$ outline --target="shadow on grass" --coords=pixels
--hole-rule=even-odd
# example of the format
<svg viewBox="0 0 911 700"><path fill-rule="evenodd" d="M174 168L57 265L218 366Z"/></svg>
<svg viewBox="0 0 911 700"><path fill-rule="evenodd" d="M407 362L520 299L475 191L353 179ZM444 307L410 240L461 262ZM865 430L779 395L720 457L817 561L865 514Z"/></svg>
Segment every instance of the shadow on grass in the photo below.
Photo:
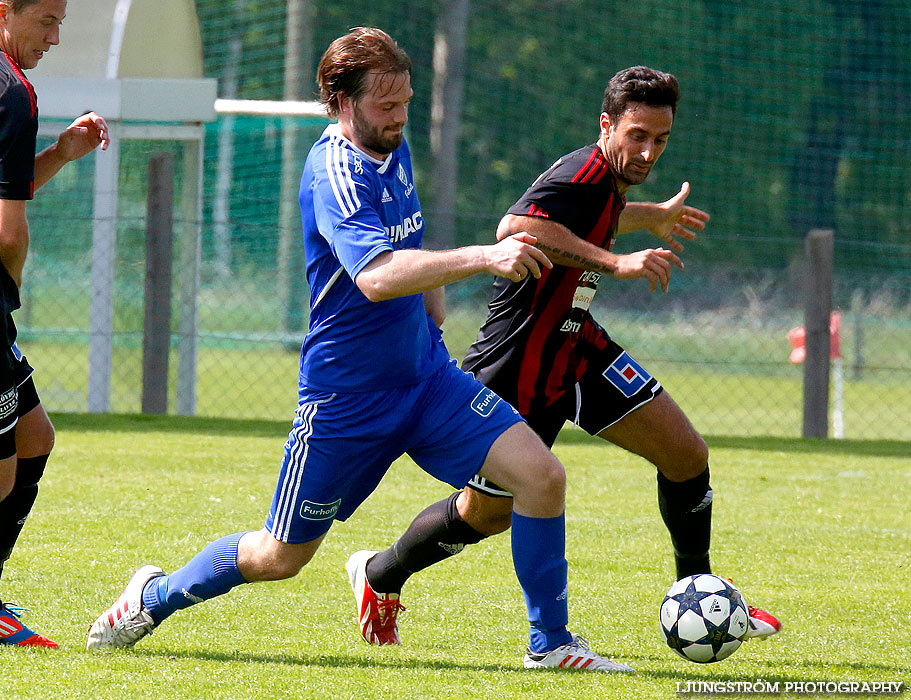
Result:
<svg viewBox="0 0 911 700"><path fill-rule="evenodd" d="M291 416L285 421L174 416L156 416L132 414L83 414L57 413L50 416L59 430L97 432L180 432L217 435L285 438L291 426ZM817 453L911 458L911 442L882 440L873 441L851 440L830 440L814 438L741 437L737 436L707 436L706 441L711 448L807 453ZM572 445L576 444L605 445L604 441L591 436L579 429L565 429L559 435L558 444Z"/></svg>
<svg viewBox="0 0 911 700"><path fill-rule="evenodd" d="M911 442L903 441L877 440L873 441L808 438L747 437L737 436L704 436L709 448L726 449L736 449L781 452L839 454L863 456L903 457L911 459ZM574 445L585 444L593 445L606 444L603 440L591 436L579 429L563 429L558 438L558 444Z"/></svg>
<svg viewBox="0 0 911 700"><path fill-rule="evenodd" d="M906 683L911 668L880 663L822 662L791 660L786 663L792 671L806 670L808 675L784 674L780 672L782 662L758 662L768 668L768 673L718 673L719 666L711 665L711 673L707 673L709 666L700 666L702 673L667 668L667 660L653 656L625 655L622 660L632 664L640 677L679 682L693 681L732 682L755 681L760 678L767 683L801 683L864 680L841 675L845 673L866 673L875 672L881 676L877 680ZM378 669L400 670L409 669L437 671L505 673L530 673L519 665L507 665L407 659L398 654L386 660L346 655L302 655L207 651L199 650L156 650L136 649L126 653L173 660L185 659L200 661L253 663L300 667ZM587 674L591 672L577 669L538 669L537 673L554 673ZM657 664L661 669L650 669L642 664Z"/></svg>
<svg viewBox="0 0 911 700"><path fill-rule="evenodd" d="M270 437L285 438L290 430L292 415L285 421L193 417L185 416L161 416L130 414L90 414L52 413L51 418L58 430L90 432L177 432L232 436Z"/></svg>
<svg viewBox="0 0 911 700"><path fill-rule="evenodd" d="M397 669L408 668L415 669L484 672L497 673L525 671L522 667L488 664L470 664L442 661L428 661L417 659L404 659L399 655L383 660L353 656L327 655L303 655L250 653L236 652L231 653L199 650L157 650L135 649L132 653L152 657L161 657L171 660L186 659L222 662L235 662L328 668Z"/></svg>

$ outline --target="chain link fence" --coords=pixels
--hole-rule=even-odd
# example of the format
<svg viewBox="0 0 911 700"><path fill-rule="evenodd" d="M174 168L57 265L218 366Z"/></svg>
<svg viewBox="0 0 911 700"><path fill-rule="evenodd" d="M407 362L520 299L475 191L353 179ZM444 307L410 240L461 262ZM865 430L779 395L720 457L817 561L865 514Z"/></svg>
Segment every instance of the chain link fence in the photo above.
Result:
<svg viewBox="0 0 911 700"><path fill-rule="evenodd" d="M598 107L607 78L624 66L643 62L678 74L684 95L670 147L648 182L630 193L633 199L661 199L674 195L683 179L693 182L692 203L713 213L708 230L685 251L686 270L674 272L669 294L649 293L644 281L602 281L593 309L596 319L664 384L704 434L798 436L802 426L802 368L789 362L788 330L803 323L804 236L811 227L835 229L834 305L842 313L843 407L846 438L911 440L911 232L905 212L911 204L911 50L903 38L911 27L911 7L886 0L831 3L820 0L736 6L704 1L685 9L659 2L478 2L472 3L469 19L456 243L490 242L499 216L558 155L595 140ZM326 123L319 119L230 115L206 126L202 221L197 221L176 201L175 244L201 230L196 401L197 415L285 420L295 408L298 351L307 324L308 292L299 256L302 247L282 168L299 172L307 151ZM86 411L90 337L93 158L68 165L29 205L32 245L17 324L44 403L51 411ZM179 144L136 140L122 143L117 226L111 412L141 411L147 169L150 154L164 150L176 153L177 199L184 177ZM331 39L358 24L376 23L392 32L415 59L415 94L409 136L416 159L416 179L428 224L426 247L442 247L433 228L438 209L428 135L436 2L370 3L312 2L313 64ZM267 0L226 3L238 12L220 12L224 2L198 0L208 75L222 79L233 70L234 97L282 99L281 51L265 51L264 36L282 37L286 3ZM451 286L445 337L453 357L461 357L484 318L491 280L479 278ZM174 413L180 331L182 263L175 259L168 407ZM653 246L646 234L628 234L618 240L619 252ZM291 165L283 149L292 133L297 144Z"/></svg>

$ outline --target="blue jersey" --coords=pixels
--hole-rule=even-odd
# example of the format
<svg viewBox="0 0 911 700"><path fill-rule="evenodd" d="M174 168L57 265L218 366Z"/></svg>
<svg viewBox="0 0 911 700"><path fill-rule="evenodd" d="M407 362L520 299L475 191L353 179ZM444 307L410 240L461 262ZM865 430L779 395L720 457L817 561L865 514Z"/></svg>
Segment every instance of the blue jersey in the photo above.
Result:
<svg viewBox="0 0 911 700"><path fill-rule="evenodd" d="M328 127L312 147L304 166L299 195L310 297L309 329L302 347L299 379L302 396L307 390L352 392L381 390L418 383L450 360L440 331L427 314L420 294L371 303L353 282L357 275L373 258L386 251L421 247L424 225L413 179L409 149L405 142L382 162L361 151L333 124Z"/></svg>

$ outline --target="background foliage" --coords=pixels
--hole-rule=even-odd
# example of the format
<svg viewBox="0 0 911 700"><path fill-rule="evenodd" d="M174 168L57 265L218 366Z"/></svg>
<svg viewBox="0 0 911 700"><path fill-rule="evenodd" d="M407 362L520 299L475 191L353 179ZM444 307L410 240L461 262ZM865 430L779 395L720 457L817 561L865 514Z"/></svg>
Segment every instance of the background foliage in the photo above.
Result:
<svg viewBox="0 0 911 700"><path fill-rule="evenodd" d="M656 0L629 3L618 0L474 0L470 17L462 144L461 235L464 242L488 239L488 227L533 179L559 155L595 139L602 94L609 76L628 65L645 64L675 73L684 91L672 144L650 182L636 190L636 198L667 197L685 178L692 182L700 203L715 214L714 234L691 254L717 259L720 250L743 261L782 264L788 260L772 247L748 244L773 239L799 241L810 227L837 228L842 262L855 262L860 250L868 260L885 264L891 256L860 244L906 244L911 230L906 212L911 199L908 171L911 154L911 48L905 38L911 29L911 7L901 0L775 0L741 3L707 0L673 3ZM412 111L411 140L427 181L431 54L438 2L431 0L392 3L352 0L343 4L313 0L313 70L329 42L355 24L378 25L393 34L415 61L415 95ZM238 96L251 99L281 99L284 0L236 1L243 10L232 15L221 1L198 0L207 74L221 78L230 63L225 38L237 33L244 39Z"/></svg>

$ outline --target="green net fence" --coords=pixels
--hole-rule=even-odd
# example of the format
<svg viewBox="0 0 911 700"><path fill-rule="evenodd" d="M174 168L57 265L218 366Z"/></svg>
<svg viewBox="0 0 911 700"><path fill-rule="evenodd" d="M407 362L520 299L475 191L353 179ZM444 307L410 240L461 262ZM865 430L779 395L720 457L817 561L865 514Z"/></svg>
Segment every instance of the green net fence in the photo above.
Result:
<svg viewBox="0 0 911 700"><path fill-rule="evenodd" d="M603 281L593 311L610 333L661 380L704 434L799 436L802 423L802 368L789 363L788 329L803 324L804 236L814 227L835 230L834 305L842 314L845 437L911 440L911 70L911 6L904 0L799 0L738 3L704 0L685 3L554 0L476 0L468 5L462 108L458 145L458 190L453 212L437 201L430 135L434 43L446 2L198 0L206 75L218 78L222 97L279 100L288 93L285 44L292 5L303 12L304 57L296 96L312 100L315 66L327 43L354 25L376 24L394 35L416 63L409 133L430 247L490 241L498 219L542 170L564 153L594 141L603 88L613 72L642 63L675 73L683 94L670 144L648 182L630 192L630 199L666 199L686 180L692 183L691 203L712 213L710 228L684 251L686 270L674 274L669 294L650 294L642 281ZM202 231L196 412L201 415L285 419L295 407L298 348L306 325L308 297L287 172L299 171L307 150L326 123L320 118L225 115L206 127L202 221L178 215L176 236ZM18 324L44 402L51 410L86 411L92 232L93 155L63 170L31 203L32 249ZM139 412L141 395L146 169L150 153L170 149L176 154L178 200L184 177L180 144L137 140L123 143L116 248L114 347L110 411ZM484 318L490 280L478 278L451 287L445 336L453 356L460 358ZM173 412L181 312L176 269L170 407ZM617 242L620 253L654 245L647 234L629 234ZM456 227L450 239L438 238L433 222L452 213Z"/></svg>

